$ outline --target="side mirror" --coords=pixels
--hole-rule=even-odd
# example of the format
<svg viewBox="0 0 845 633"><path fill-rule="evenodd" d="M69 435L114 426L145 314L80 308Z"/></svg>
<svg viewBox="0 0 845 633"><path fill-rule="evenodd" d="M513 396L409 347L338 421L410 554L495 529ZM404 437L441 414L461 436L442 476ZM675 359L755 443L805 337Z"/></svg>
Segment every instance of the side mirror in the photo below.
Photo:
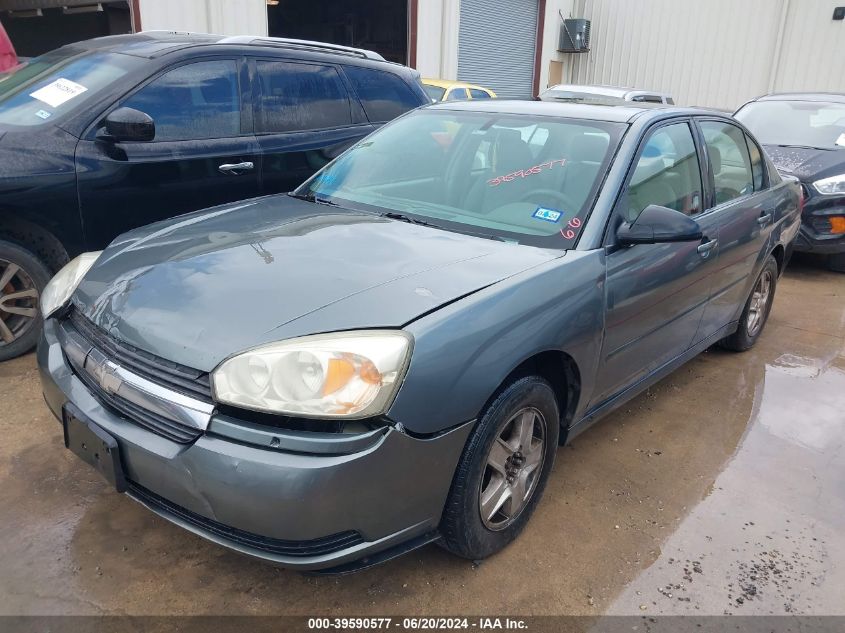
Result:
<svg viewBox="0 0 845 633"><path fill-rule="evenodd" d="M617 241L623 245L698 241L702 239L703 235L701 228L695 220L680 212L664 207L656 205L648 205L633 223L623 223L617 231Z"/></svg>
<svg viewBox="0 0 845 633"><path fill-rule="evenodd" d="M115 142L130 141L152 141L155 137L155 123L149 115L133 108L121 107L111 112L104 121L105 133L101 138Z"/></svg>

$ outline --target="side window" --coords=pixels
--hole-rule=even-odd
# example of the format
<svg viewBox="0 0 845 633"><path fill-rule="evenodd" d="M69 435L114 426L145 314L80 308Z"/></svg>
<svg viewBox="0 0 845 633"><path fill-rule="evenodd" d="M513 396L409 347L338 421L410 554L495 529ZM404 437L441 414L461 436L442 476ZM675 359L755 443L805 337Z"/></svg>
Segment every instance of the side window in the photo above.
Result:
<svg viewBox="0 0 845 633"><path fill-rule="evenodd" d="M192 63L170 70L145 86L120 105L143 111L154 119L156 131L155 141L172 141L230 137L239 135L241 115L236 61L232 60L217 60Z"/></svg>
<svg viewBox="0 0 845 633"><path fill-rule="evenodd" d="M371 122L384 122L389 121L421 105L420 99L401 78L392 73L354 66L346 66L345 71L356 91L361 101L367 116Z"/></svg>
<svg viewBox="0 0 845 633"><path fill-rule="evenodd" d="M478 89L470 89L470 94L473 99L491 99L490 95L486 91Z"/></svg>
<svg viewBox="0 0 845 633"><path fill-rule="evenodd" d="M260 95L255 106L256 133L279 133L330 128L351 124L351 113L348 93L336 69L330 66L274 61L258 60L256 66Z"/></svg>
<svg viewBox="0 0 845 633"><path fill-rule="evenodd" d="M700 125L705 138L707 149L714 175L715 193L715 203L719 205L754 191L754 181L750 158L743 131L731 124L714 121L702 121Z"/></svg>
<svg viewBox="0 0 845 633"><path fill-rule="evenodd" d="M666 207L691 215L701 212L702 186L699 163L691 131L688 123L678 123L657 128L645 142L622 202L621 213L626 221L633 222L647 206L654 204Z"/></svg>
<svg viewBox="0 0 845 633"><path fill-rule="evenodd" d="M446 99L447 101L458 100L468 100L469 98L467 90L464 88L452 88L447 95Z"/></svg>
<svg viewBox="0 0 845 633"><path fill-rule="evenodd" d="M754 183L754 190L759 191L765 188L766 184L765 171L765 162L759 147L753 139L746 135L746 143L749 150Z"/></svg>

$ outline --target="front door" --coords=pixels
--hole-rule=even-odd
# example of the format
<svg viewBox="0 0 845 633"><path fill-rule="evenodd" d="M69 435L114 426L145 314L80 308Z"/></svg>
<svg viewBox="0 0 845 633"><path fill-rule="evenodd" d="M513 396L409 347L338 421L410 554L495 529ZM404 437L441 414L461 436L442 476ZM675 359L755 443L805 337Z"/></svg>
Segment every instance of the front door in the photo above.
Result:
<svg viewBox="0 0 845 633"><path fill-rule="evenodd" d="M250 128L250 118L243 116L241 86L247 79L239 59L213 58L189 63L165 70L115 105L133 108L151 116L157 130L151 142L114 142L97 139L95 128L78 144L76 158L80 206L88 249L104 248L116 235L132 228L198 209L257 196L260 192L260 151Z"/></svg>
<svg viewBox="0 0 845 633"><path fill-rule="evenodd" d="M696 218L704 234L702 241L658 244L642 244L611 249L607 257L605 336L602 349L595 397L591 404L597 406L685 352L692 344L710 294L710 275L719 263L718 224L707 214L701 212L704 205L700 155L688 120L663 125L652 131L641 146L634 170L615 211L615 222L634 222L645 207L654 204L680 211Z"/></svg>

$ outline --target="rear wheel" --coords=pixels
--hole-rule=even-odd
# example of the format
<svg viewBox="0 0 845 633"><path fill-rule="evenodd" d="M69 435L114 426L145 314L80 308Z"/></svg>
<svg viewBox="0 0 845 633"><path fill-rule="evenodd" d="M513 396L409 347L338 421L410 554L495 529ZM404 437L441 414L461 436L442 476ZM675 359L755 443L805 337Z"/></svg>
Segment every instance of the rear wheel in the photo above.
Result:
<svg viewBox="0 0 845 633"><path fill-rule="evenodd" d="M845 272L845 253L837 253L839 254L830 255L828 259L828 265L830 270L838 272Z"/></svg>
<svg viewBox="0 0 845 633"><path fill-rule="evenodd" d="M778 275L778 269L776 260L770 256L764 266L753 287L742 313L737 331L732 335L721 340L722 347L734 351L745 351L752 347L762 333L768 318L774 298Z"/></svg>
<svg viewBox="0 0 845 633"><path fill-rule="evenodd" d="M558 406L552 387L540 377L531 376L517 380L502 391L486 409L471 436L457 469L441 523L442 545L450 551L465 558L482 559L496 553L516 538L527 522L541 497L554 461L559 432Z"/></svg>
<svg viewBox="0 0 845 633"><path fill-rule="evenodd" d="M34 347L37 341L42 321L39 306L39 298L41 292L49 280L50 274L47 267L32 253L19 245L0 239L0 361L11 359L28 351Z"/></svg>

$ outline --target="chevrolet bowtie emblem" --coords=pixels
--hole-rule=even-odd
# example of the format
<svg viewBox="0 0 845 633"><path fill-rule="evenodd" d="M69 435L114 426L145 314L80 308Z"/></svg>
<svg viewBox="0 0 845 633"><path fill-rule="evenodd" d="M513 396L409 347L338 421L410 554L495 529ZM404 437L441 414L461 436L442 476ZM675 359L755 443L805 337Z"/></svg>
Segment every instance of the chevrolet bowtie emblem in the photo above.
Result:
<svg viewBox="0 0 845 633"><path fill-rule="evenodd" d="M123 382L121 378L118 374L119 366L98 354L92 353L89 354L85 364L85 369L97 382L104 391L109 394L116 394L120 388Z"/></svg>

